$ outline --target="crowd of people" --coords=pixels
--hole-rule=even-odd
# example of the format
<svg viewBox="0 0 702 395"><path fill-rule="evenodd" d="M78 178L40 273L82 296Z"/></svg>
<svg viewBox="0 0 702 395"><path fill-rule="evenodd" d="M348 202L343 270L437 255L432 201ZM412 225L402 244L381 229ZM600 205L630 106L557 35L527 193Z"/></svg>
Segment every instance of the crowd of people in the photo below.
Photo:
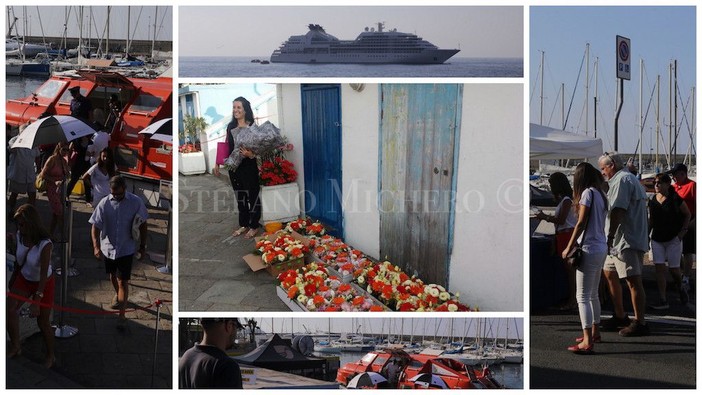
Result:
<svg viewBox="0 0 702 395"><path fill-rule="evenodd" d="M51 310L54 305L55 281L51 258L54 244L67 242L63 224L69 195L79 179L84 181L83 195L93 210L90 220L93 255L98 259L102 259L115 291L111 307L118 311L117 330L124 330L126 323L125 312L128 301L128 285L135 253L143 256L146 244L148 211L140 197L128 192L125 179L117 173L112 151L109 147L109 131L104 113L101 109L91 109L90 102L81 95L78 87L69 89L73 97L71 104L71 115L93 125L95 132L92 136L35 148L14 147L16 136L8 141L8 185L7 216L16 230L7 236L7 252L14 257L13 271L9 281L9 291L13 296L6 299L7 332L10 340L7 357L21 356L19 316L24 303L29 302L29 314L36 318L45 342L46 357L44 367L51 368L55 362L53 341L54 333L50 323ZM46 193L51 213L50 221L42 217L37 207L37 186ZM27 195L27 202L15 210L19 195ZM19 130L20 136L27 125ZM51 151L47 157L41 153Z"/></svg>
<svg viewBox="0 0 702 395"><path fill-rule="evenodd" d="M667 278L669 271L680 303L684 305L689 302L690 280L695 250L695 215L696 183L688 178L687 167L678 163L670 172L657 174L654 179L655 193L649 198L643 185L617 153L604 153L598 160L599 169L586 162L580 163L575 170L572 189L566 176L561 173L551 174L549 181L554 198L558 203L553 216L539 212L535 218L554 223L556 232L556 251L568 268L569 288L568 298L561 308L570 309L576 300L583 333L568 350L582 355L594 352L594 344L602 340L601 331L617 330L620 336L645 336L651 333L646 321L646 308L664 310L669 308ZM655 265L656 281L659 295L656 302L648 304L642 278L645 253L650 250L650 261ZM612 317L601 322L600 281L603 277L606 283L613 309ZM629 291L634 317L629 317L624 308L623 279Z"/></svg>

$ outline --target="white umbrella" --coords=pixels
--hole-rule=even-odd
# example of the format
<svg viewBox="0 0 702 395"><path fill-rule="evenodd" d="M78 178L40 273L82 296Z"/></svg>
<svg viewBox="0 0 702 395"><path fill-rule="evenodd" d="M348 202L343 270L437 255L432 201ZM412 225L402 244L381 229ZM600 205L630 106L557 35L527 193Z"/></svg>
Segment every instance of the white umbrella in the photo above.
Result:
<svg viewBox="0 0 702 395"><path fill-rule="evenodd" d="M346 388L352 388L373 387L380 383L387 382L386 378L380 374L375 372L365 372L356 376L349 381Z"/></svg>
<svg viewBox="0 0 702 395"><path fill-rule="evenodd" d="M155 122L145 128L138 133L141 134L148 135L151 140L156 140L172 144L173 138L172 118L166 118Z"/></svg>
<svg viewBox="0 0 702 395"><path fill-rule="evenodd" d="M448 386L444 380L440 376L429 373L422 373L411 378L408 380L425 388L436 387L444 389L448 389Z"/></svg>
<svg viewBox="0 0 702 395"><path fill-rule="evenodd" d="M93 135L95 131L92 127L83 121L71 116L56 115L40 119L29 125L22 131L15 142L12 148L32 148L47 144L55 144L61 142L68 142L80 138L80 137Z"/></svg>

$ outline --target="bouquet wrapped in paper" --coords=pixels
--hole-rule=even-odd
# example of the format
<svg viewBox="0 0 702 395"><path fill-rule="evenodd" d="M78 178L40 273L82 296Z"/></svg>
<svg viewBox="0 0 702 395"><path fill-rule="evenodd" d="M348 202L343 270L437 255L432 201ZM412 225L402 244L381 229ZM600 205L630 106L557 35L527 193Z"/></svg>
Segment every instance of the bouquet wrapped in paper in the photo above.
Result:
<svg viewBox="0 0 702 395"><path fill-rule="evenodd" d="M241 130L236 137L233 152L224 160L224 164L227 170L234 171L240 164L244 156L240 153L240 148L243 147L250 150L259 156L264 155L284 145L287 141L280 135L280 129L268 121L259 126L255 124Z"/></svg>

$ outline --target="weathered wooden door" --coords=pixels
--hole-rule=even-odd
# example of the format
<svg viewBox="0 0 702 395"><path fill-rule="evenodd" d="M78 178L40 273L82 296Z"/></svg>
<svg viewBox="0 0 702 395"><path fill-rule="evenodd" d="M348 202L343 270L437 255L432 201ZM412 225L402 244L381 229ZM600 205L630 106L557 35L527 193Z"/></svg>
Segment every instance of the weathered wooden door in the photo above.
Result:
<svg viewBox="0 0 702 395"><path fill-rule="evenodd" d="M340 86L333 84L316 85L310 84L301 86L301 91L304 162L305 200L305 213L312 218L321 220L332 231L328 232L338 237L343 237L342 186L341 153L341 121Z"/></svg>
<svg viewBox="0 0 702 395"><path fill-rule="evenodd" d="M452 239L455 181L454 175L460 129L462 86L453 84L382 84L381 89L381 116L380 245L381 260L386 257L390 262L403 268L409 274L417 273L426 282L448 285L448 268Z"/></svg>

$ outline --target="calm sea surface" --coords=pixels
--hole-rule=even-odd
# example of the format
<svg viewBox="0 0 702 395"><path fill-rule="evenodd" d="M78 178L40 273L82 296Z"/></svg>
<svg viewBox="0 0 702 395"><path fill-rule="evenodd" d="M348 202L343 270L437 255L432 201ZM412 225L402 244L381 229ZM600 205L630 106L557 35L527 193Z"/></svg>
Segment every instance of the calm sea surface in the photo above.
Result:
<svg viewBox="0 0 702 395"><path fill-rule="evenodd" d="M498 382L511 389L523 389L523 364L502 364L490 367L493 373ZM358 353L342 352L340 355L340 367L347 363L355 362L361 359L366 353Z"/></svg>
<svg viewBox="0 0 702 395"><path fill-rule="evenodd" d="M523 77L523 60L508 58L462 58L450 59L448 63L437 65L370 65L348 64L311 64L277 63L263 64L250 62L256 57L179 57L179 76L195 78L202 77L235 77L254 78L258 77L275 78L301 77L305 78L328 77L359 78L376 78L383 77L402 78L417 77L442 78L487 77L509 77L516 78Z"/></svg>

